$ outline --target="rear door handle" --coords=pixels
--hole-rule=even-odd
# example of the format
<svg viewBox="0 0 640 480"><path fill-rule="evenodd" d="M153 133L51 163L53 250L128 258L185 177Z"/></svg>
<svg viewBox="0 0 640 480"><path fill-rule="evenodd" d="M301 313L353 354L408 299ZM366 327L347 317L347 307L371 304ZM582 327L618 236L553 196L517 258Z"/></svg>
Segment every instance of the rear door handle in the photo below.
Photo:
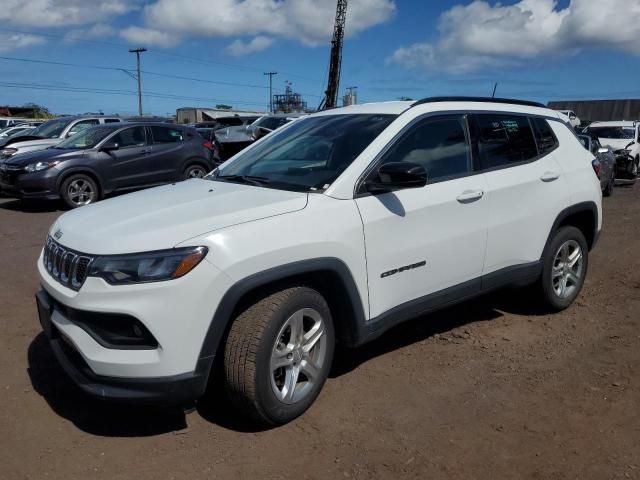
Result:
<svg viewBox="0 0 640 480"><path fill-rule="evenodd" d="M561 176L557 173L552 171L547 171L539 178L544 182L551 182L556 180Z"/></svg>
<svg viewBox="0 0 640 480"><path fill-rule="evenodd" d="M474 202L481 199L484 195L484 191L480 190L466 190L457 197L457 201L464 204Z"/></svg>

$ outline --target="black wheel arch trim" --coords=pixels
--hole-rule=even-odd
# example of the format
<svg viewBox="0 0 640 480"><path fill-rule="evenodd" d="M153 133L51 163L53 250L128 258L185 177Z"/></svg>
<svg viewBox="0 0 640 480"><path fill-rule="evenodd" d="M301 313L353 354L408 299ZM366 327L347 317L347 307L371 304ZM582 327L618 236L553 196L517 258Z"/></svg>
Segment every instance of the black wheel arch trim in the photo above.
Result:
<svg viewBox="0 0 640 480"><path fill-rule="evenodd" d="M79 166L75 167L70 167L60 172L58 179L56 183L56 189L59 191L63 184L71 175L78 174L82 174L90 176L95 179L99 191L99 195L104 195L106 192L106 186L102 176L98 173L92 168L83 166Z"/></svg>
<svg viewBox="0 0 640 480"><path fill-rule="evenodd" d="M365 322L365 315L364 306L354 278L349 268L342 260L332 257L322 257L312 259L302 260L279 266L253 274L235 283L226 291L215 312L204 339L196 367L196 372L210 374L214 359L239 303L245 295L259 288L300 275L326 272L337 275L340 280L348 302L353 314L350 319L345 317L343 326L347 328L348 336L345 340L349 344L356 343L359 330Z"/></svg>
<svg viewBox="0 0 640 480"><path fill-rule="evenodd" d="M598 228L599 220L599 215L596 203L592 201L588 201L575 204L561 211L557 216L552 226L543 250L543 255L553 238L554 234L555 234L564 220L571 216L579 213L588 212L592 214L594 218L594 224L591 243L587 237L587 241L591 251L595 246L599 237L600 231Z"/></svg>

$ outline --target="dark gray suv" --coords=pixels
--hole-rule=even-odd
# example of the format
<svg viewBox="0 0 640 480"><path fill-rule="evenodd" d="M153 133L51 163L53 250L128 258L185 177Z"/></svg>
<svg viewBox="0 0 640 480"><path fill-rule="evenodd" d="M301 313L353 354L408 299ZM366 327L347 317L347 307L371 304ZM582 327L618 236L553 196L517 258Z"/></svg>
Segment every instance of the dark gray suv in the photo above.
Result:
<svg viewBox="0 0 640 480"><path fill-rule="evenodd" d="M163 184L190 178L201 177L214 168L211 143L200 136L194 129L182 126L159 123L121 123L94 127L77 134L46 150L20 154L0 162L0 188L5 195L23 199L62 199L69 207L73 208L95 202L111 192Z"/></svg>

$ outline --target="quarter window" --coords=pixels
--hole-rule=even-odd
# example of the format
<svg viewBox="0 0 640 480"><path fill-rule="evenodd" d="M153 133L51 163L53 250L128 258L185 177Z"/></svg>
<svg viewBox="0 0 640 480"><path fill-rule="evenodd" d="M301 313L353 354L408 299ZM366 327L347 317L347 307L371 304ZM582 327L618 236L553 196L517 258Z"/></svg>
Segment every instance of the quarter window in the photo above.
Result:
<svg viewBox="0 0 640 480"><path fill-rule="evenodd" d="M132 128L128 128L115 135L112 139L112 142L117 143L120 148L134 147L138 147L146 145L146 138L145 131L144 127L134 127Z"/></svg>
<svg viewBox="0 0 640 480"><path fill-rule="evenodd" d="M477 116L479 140L478 144L482 168L487 169L509 165L530 160L538 156L538 151L532 130L528 118L524 116L505 114L482 114Z"/></svg>
<svg viewBox="0 0 640 480"><path fill-rule="evenodd" d="M70 130L66 136L69 137L94 126L99 125L99 120L95 119L85 120L77 122Z"/></svg>
<svg viewBox="0 0 640 480"><path fill-rule="evenodd" d="M537 117L530 119L533 126L540 155L545 155L549 153L557 147L558 142L552 129L547 120ZM588 148L586 144L584 148Z"/></svg>
<svg viewBox="0 0 640 480"><path fill-rule="evenodd" d="M106 124L113 123L120 123L120 120L118 119L104 119L104 123Z"/></svg>
<svg viewBox="0 0 640 480"><path fill-rule="evenodd" d="M179 142L183 141L183 135L181 130L173 128L157 126L151 126L152 135L154 144L171 143Z"/></svg>
<svg viewBox="0 0 640 480"><path fill-rule="evenodd" d="M470 170L470 150L465 129L465 118L461 116L446 116L421 120L414 126L398 141L391 148L384 156L382 163L401 162L409 162L419 164L426 170L429 181L441 180L467 174Z"/></svg>

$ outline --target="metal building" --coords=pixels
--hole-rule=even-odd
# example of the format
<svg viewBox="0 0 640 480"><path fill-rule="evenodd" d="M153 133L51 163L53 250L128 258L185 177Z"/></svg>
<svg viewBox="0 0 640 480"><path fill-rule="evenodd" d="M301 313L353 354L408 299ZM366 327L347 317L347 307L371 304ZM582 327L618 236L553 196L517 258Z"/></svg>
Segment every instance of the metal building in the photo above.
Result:
<svg viewBox="0 0 640 480"><path fill-rule="evenodd" d="M238 115L265 115L266 112L221 109L209 108L185 107L177 109L176 114L176 123L181 124L195 123L215 120L216 118L233 116Z"/></svg>
<svg viewBox="0 0 640 480"><path fill-rule="evenodd" d="M640 99L622 99L618 100L597 100L575 101L553 101L548 103L548 107L555 110L573 110L581 120L582 122L605 121L634 120L640 120Z"/></svg>

